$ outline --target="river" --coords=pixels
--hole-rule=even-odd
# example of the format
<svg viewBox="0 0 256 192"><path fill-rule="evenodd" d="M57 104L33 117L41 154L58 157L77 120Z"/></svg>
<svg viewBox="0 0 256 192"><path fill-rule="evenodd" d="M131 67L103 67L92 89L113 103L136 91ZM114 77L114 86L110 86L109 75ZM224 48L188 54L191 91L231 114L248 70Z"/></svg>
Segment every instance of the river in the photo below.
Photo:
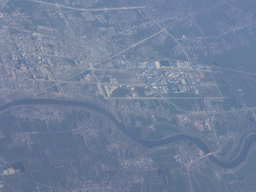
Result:
<svg viewBox="0 0 256 192"><path fill-rule="evenodd" d="M206 144L199 138L183 134L174 135L164 139L160 140L146 140L136 135L129 131L129 130L123 123L119 121L108 111L95 104L87 102L74 101L68 100L44 99L23 99L21 100L17 100L0 106L0 111L3 111L12 107L20 106L25 105L39 105L62 106L67 106L86 109L94 110L101 114L105 116L114 123L116 127L126 135L136 142L146 147L154 147L169 144L181 140L185 140L189 141L195 145L202 150L206 156L210 151ZM217 158L213 155L208 155L208 159L215 164L223 168L233 168L237 166L245 160L248 154L250 148L253 142L256 141L256 134L253 134L246 138L238 156L231 161L227 162L228 161L223 161Z"/></svg>

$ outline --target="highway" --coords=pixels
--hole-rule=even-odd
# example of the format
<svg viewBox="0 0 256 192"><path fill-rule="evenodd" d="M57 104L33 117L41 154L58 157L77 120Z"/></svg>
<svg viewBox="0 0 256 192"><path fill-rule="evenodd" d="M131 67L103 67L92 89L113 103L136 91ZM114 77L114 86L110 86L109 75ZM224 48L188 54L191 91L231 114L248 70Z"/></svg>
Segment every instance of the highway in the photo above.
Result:
<svg viewBox="0 0 256 192"><path fill-rule="evenodd" d="M78 8L73 7L57 4L41 1L33 0L32 0L28 0L32 2L39 3L49 5L60 7L64 8L69 9L80 11L86 11L90 12L101 11L107 11L124 10L140 9L144 9L147 7L145 6L129 7L124 7L108 8L100 8L94 9Z"/></svg>

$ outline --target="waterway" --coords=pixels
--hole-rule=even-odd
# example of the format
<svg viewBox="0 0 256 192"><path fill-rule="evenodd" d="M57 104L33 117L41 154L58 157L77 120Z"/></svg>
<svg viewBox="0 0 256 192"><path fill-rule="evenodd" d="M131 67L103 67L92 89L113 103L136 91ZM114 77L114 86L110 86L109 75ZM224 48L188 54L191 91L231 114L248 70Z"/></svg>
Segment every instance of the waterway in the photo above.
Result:
<svg viewBox="0 0 256 192"><path fill-rule="evenodd" d="M146 147L154 147L169 144L178 141L182 140L189 141L195 145L202 150L205 155L209 154L211 152L206 144L200 139L189 135L181 134L176 135L160 140L146 140L130 132L128 128L121 122L116 119L113 114L97 105L93 104L94 103L76 101L66 100L44 99L23 99L21 100L17 100L0 106L0 112L10 108L18 106L37 105L59 106L63 106L80 108L93 110L103 115L113 122L116 127L126 135L136 142ZM248 154L250 148L253 142L256 141L256 134L253 134L246 138L238 156L236 158L229 162L221 160L217 158L213 155L208 155L208 159L215 164L223 168L233 168L237 166L243 162L246 158Z"/></svg>

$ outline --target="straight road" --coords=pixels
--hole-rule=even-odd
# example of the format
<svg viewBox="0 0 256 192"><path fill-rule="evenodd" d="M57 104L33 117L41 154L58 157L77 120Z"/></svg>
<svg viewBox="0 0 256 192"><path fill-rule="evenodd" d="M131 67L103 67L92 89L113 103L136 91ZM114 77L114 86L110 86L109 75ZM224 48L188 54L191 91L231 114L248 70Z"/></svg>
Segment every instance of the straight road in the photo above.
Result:
<svg viewBox="0 0 256 192"><path fill-rule="evenodd" d="M101 11L107 11L124 10L140 9L144 9L147 7L145 6L129 7L125 7L109 8L101 8L93 9L77 8L68 6L57 4L41 1L33 0L29 0L29 1L37 3L45 4L54 6L58 6L64 8L80 11L86 11L90 12Z"/></svg>

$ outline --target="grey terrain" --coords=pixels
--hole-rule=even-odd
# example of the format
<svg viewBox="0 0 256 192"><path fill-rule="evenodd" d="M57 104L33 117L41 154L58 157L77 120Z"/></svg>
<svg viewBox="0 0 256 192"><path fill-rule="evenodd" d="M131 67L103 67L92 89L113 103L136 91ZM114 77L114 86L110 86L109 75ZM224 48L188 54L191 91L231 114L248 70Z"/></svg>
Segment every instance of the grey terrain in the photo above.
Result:
<svg viewBox="0 0 256 192"><path fill-rule="evenodd" d="M63 192L67 191L112 192L174 192L252 192L256 191L256 122L256 0L65 0L0 0L0 191L7 192Z"/></svg>

